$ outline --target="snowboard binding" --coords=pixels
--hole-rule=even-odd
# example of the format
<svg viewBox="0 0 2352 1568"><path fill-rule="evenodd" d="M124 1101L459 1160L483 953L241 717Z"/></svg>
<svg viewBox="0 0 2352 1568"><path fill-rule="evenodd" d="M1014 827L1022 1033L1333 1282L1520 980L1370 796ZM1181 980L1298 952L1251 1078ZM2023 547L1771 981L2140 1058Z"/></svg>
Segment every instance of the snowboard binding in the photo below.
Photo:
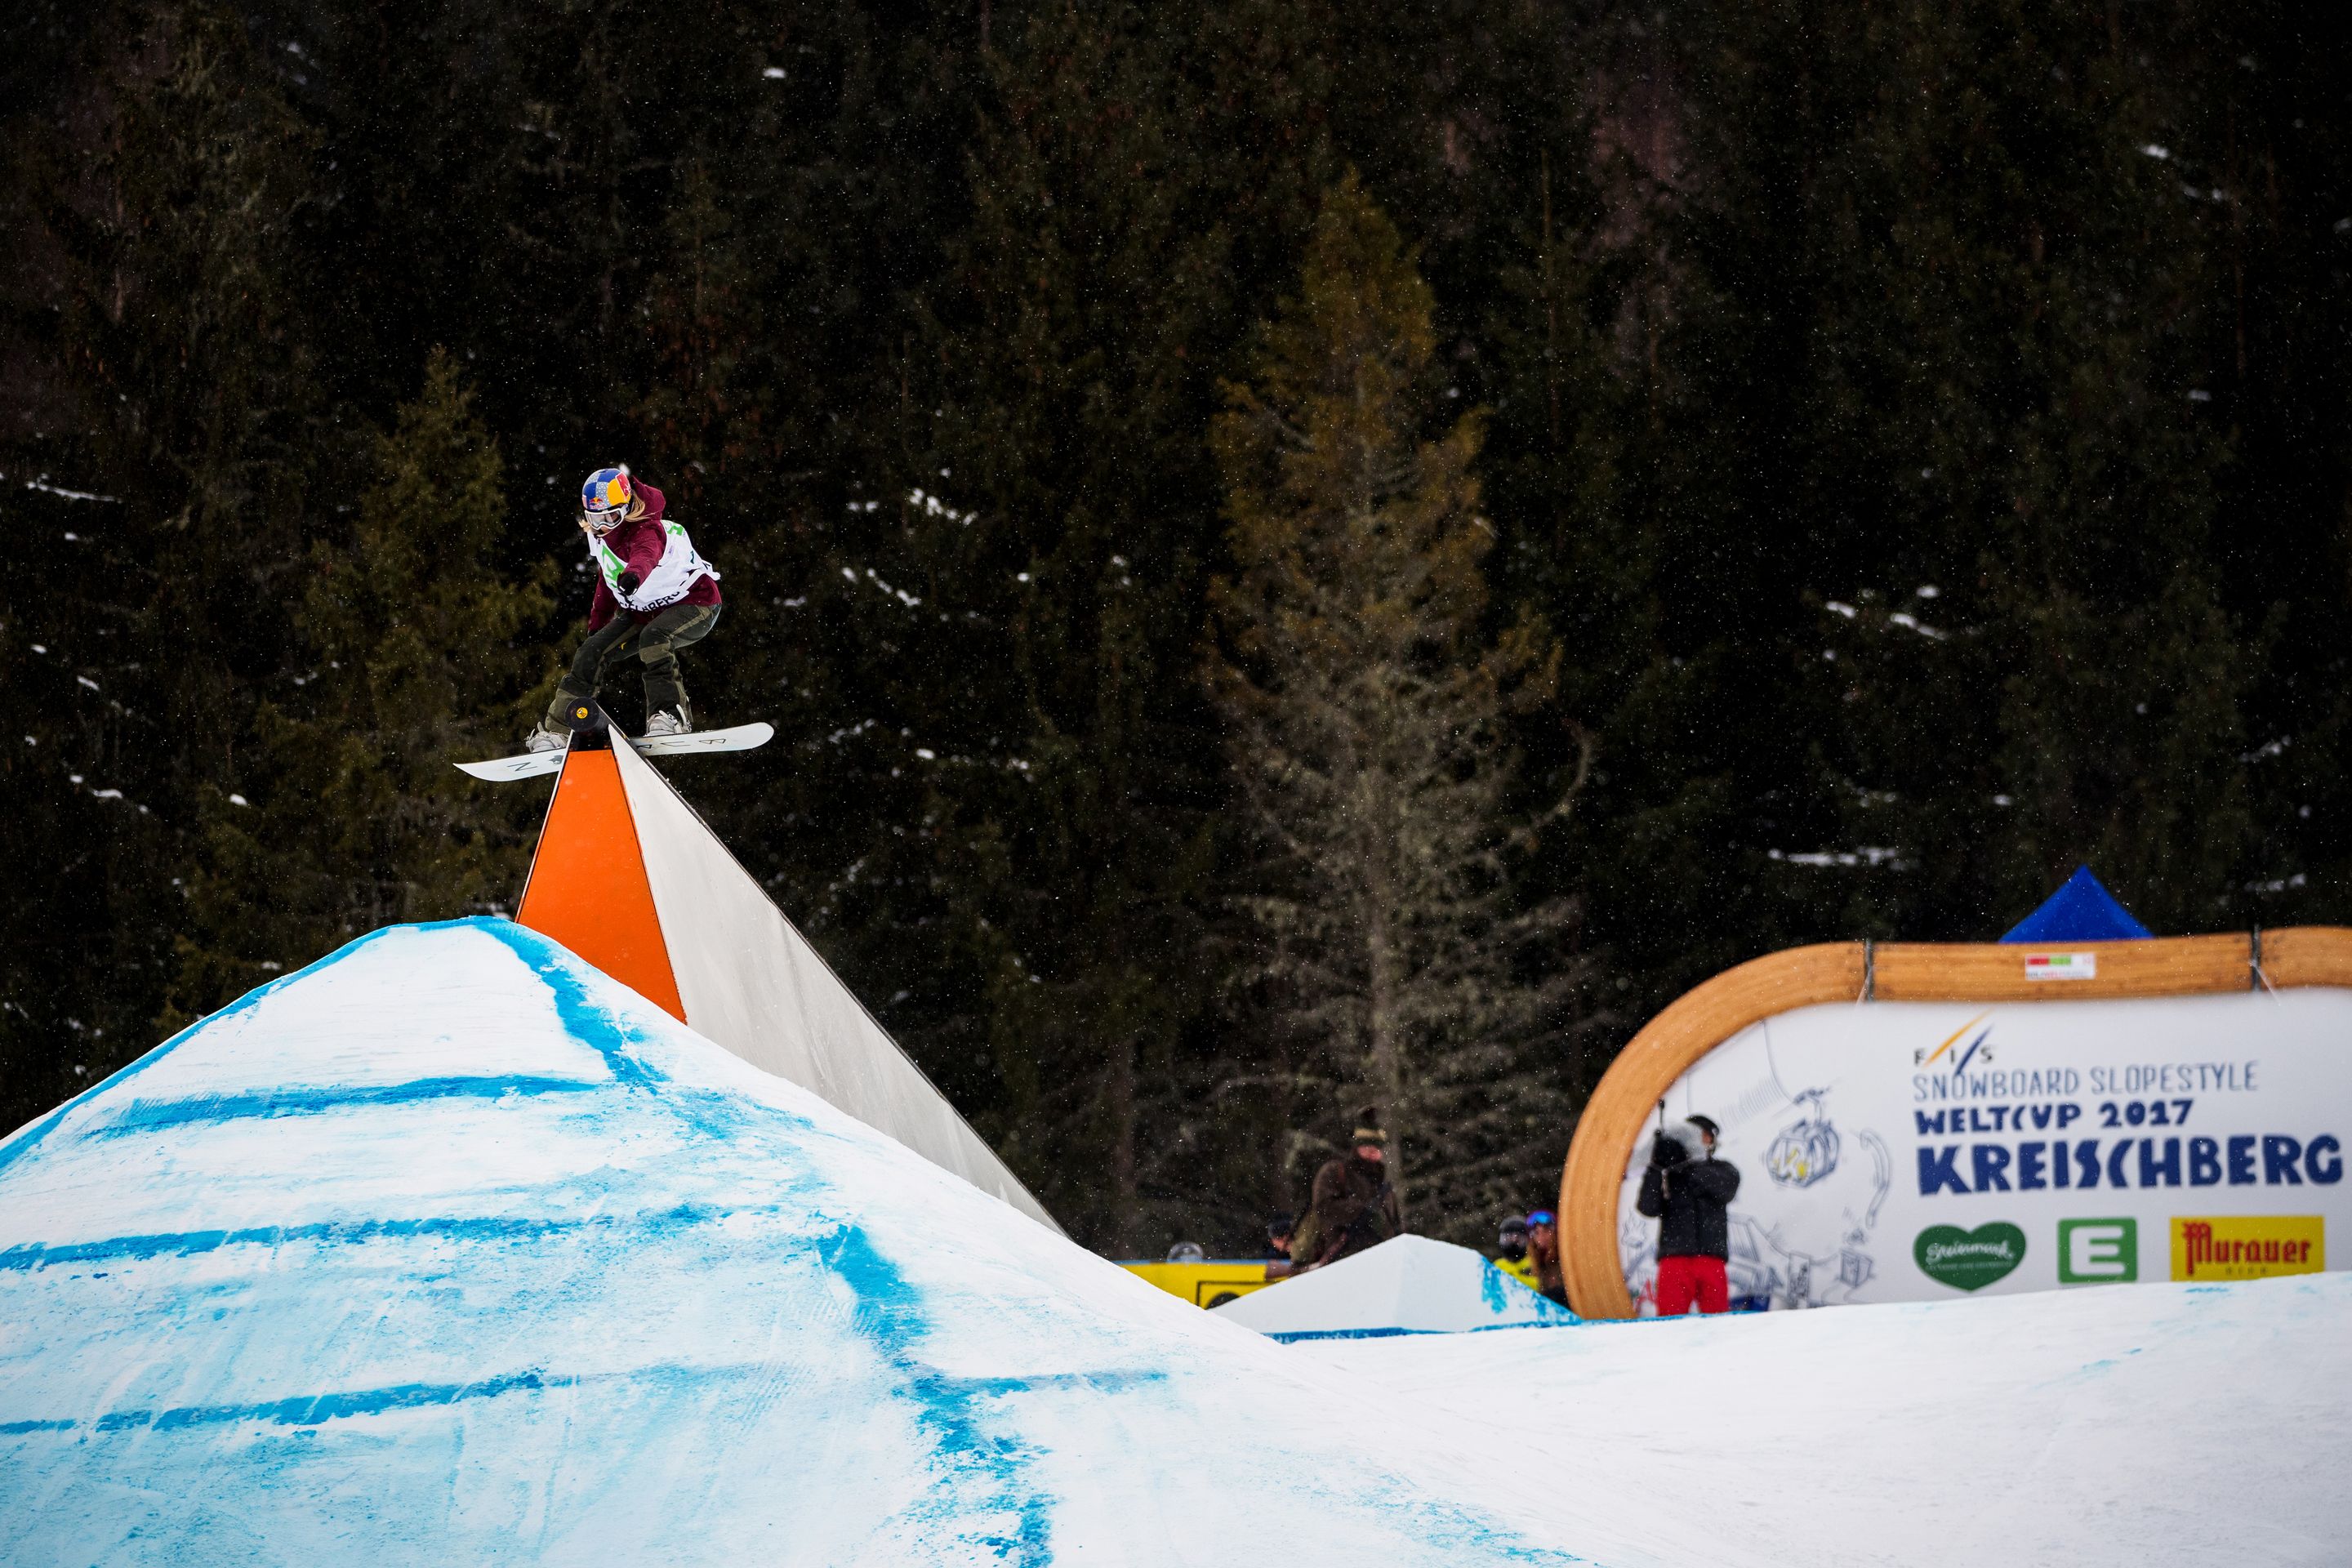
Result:
<svg viewBox="0 0 2352 1568"><path fill-rule="evenodd" d="M593 700L574 700L565 706L559 717L573 733L571 749L576 751L609 749L612 726L610 719L599 703Z"/></svg>

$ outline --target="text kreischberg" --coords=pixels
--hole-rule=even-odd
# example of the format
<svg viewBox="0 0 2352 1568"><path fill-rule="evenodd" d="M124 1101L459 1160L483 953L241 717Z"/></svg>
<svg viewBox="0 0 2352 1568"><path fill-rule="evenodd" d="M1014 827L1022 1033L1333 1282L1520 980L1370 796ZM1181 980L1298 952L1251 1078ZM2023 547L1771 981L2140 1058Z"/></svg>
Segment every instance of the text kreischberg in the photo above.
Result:
<svg viewBox="0 0 2352 1568"><path fill-rule="evenodd" d="M2334 1133L2303 1137L2282 1132L2210 1135L2135 1130L2187 1127L2202 1095L2254 1092L2260 1081L2257 1060L2147 1063L2115 1067L1995 1069L1914 1075L1915 1131L1921 1140L1969 1137L1969 1142L1925 1142L1915 1151L1920 1195L2057 1189L2334 1185L2343 1177L2342 1142Z"/></svg>

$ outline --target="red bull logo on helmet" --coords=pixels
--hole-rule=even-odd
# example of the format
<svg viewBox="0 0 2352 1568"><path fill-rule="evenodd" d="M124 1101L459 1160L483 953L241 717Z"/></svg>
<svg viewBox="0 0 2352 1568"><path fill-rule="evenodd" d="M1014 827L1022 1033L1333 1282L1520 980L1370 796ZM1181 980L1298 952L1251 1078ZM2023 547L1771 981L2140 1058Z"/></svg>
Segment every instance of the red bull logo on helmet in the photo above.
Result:
<svg viewBox="0 0 2352 1568"><path fill-rule="evenodd" d="M634 500L634 490L625 467L602 468L591 475L583 484L582 495L583 516L593 523L615 523L627 514Z"/></svg>

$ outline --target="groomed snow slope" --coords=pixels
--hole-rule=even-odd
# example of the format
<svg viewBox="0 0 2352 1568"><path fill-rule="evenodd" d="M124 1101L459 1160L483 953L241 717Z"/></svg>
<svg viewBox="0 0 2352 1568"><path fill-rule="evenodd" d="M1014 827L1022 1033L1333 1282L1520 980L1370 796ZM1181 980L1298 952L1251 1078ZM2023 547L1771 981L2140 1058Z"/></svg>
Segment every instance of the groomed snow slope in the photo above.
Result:
<svg viewBox="0 0 2352 1568"><path fill-rule="evenodd" d="M1283 1346L1160 1292L792 1086L740 1062L527 930L490 921L385 931L218 1014L0 1146L0 1563L1760 1563L2346 1560L2352 1293L2343 1275L2222 1288L2152 1287L1702 1322L1602 1325Z"/></svg>
<svg viewBox="0 0 2352 1568"><path fill-rule="evenodd" d="M1612 1533L1694 1529L1712 1543L1702 1560L1713 1565L2318 1563L2352 1563L2352 1274L2334 1273L2222 1285L2150 1284L1934 1303L1296 1345L1292 1352L1383 1390L1440 1441L1489 1440L1507 1420L1524 1474L1577 1492Z"/></svg>
<svg viewBox="0 0 2352 1568"><path fill-rule="evenodd" d="M1566 1563L1559 1543L1612 1563L1654 1560L1438 1447L1313 1363L1150 1288L784 1081L758 1072L522 927L483 921L389 929L249 996L0 1145L0 1561L10 1564L263 1562L900 1564L1066 1562L1231 1564L1240 1545L1280 1535L1290 1563Z"/></svg>

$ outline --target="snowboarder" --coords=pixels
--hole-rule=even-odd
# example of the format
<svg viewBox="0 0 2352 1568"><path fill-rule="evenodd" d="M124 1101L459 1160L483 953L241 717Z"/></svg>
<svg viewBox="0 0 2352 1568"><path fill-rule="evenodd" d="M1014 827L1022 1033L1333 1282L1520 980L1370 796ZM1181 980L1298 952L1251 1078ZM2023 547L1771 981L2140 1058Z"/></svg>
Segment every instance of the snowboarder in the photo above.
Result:
<svg viewBox="0 0 2352 1568"><path fill-rule="evenodd" d="M1635 1207L1641 1215L1660 1219L1655 1307L1660 1317L1681 1317L1696 1302L1702 1315L1727 1311L1728 1205L1738 1190L1740 1176L1736 1167L1713 1156L1720 1128L1710 1118L1696 1114L1675 1127L1661 1129L1654 1139L1650 1162L1643 1174Z"/></svg>
<svg viewBox="0 0 2352 1568"><path fill-rule="evenodd" d="M1293 1235L1291 1255L1301 1271L1328 1264L1393 1237L1402 1231L1400 1203L1385 1170L1386 1131L1380 1127L1377 1108L1365 1107L1351 1135L1353 1153L1335 1156L1319 1168L1313 1181L1309 1209Z"/></svg>
<svg viewBox="0 0 2352 1568"><path fill-rule="evenodd" d="M558 750L568 743L569 730L559 715L580 701L593 700L602 682L617 676L632 657L641 665L647 715L645 738L680 735L693 731L692 716L678 670L677 651L706 637L720 616L719 574L698 555L683 526L665 519L664 494L619 466L599 468L583 482L580 523L596 577L586 637L527 748L533 752Z"/></svg>

